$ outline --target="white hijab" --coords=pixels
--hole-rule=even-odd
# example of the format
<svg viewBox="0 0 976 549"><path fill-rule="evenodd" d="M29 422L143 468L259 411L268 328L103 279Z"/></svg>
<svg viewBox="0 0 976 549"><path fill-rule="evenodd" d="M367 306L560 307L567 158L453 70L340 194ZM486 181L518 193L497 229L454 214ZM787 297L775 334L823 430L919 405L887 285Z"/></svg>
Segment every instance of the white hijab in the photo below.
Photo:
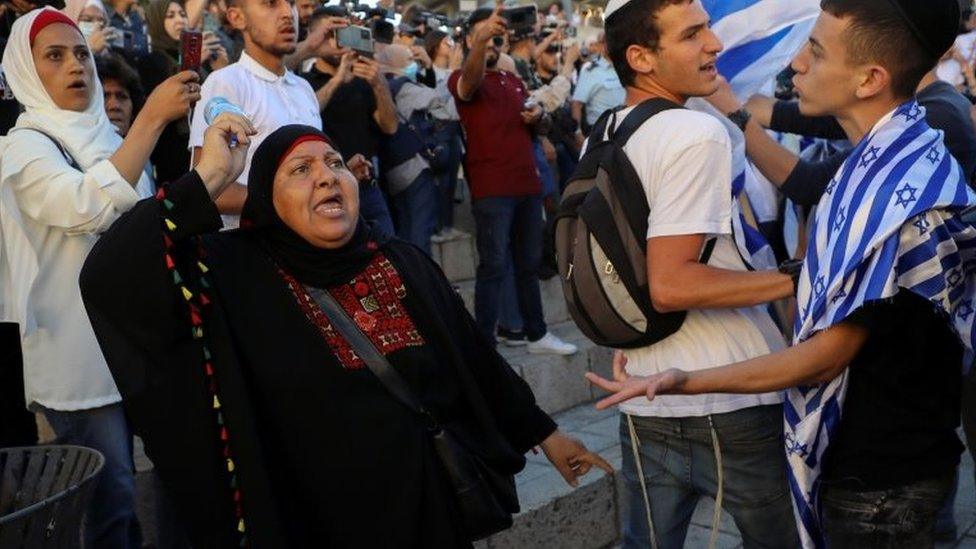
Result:
<svg viewBox="0 0 976 549"><path fill-rule="evenodd" d="M89 108L82 112L61 109L54 103L37 74L30 43L30 30L35 20L43 11L54 8L46 7L28 12L14 22L2 59L2 67L8 86L26 111L18 117L16 125L0 143L0 236L2 240L0 251L0 318L20 323L22 337L26 336L36 328L28 303L29 294L38 270L36 255L24 232L22 218L14 195L8 181L25 167L26 158L18 158L5 153L7 141L15 139L19 129L35 129L43 132L57 140L84 171L113 155L122 143L122 139L109 121L104 109L103 90L96 73L92 80ZM144 197L152 193L152 183L144 172L136 188L139 195Z"/></svg>

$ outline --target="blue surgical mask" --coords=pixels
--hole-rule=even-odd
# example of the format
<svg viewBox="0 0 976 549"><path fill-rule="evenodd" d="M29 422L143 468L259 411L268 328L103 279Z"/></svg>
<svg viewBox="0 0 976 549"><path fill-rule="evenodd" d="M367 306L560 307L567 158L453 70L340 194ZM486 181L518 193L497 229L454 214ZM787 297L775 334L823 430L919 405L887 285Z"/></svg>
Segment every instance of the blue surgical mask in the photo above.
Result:
<svg viewBox="0 0 976 549"><path fill-rule="evenodd" d="M412 81L416 81L418 76L419 66L415 63L411 63L403 69L403 75Z"/></svg>

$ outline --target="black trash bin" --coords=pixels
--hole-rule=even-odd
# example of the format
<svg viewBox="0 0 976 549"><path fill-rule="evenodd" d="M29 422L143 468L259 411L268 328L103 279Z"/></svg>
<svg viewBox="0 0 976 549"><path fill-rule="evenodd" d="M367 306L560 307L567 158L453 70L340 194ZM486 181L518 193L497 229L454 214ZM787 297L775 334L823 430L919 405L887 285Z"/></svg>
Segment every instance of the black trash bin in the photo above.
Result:
<svg viewBox="0 0 976 549"><path fill-rule="evenodd" d="M27 548L34 549L73 548L81 546L80 532L83 518L95 486L94 481L104 465L104 457L100 452L86 447L49 445L26 447L0 448L0 549Z"/></svg>

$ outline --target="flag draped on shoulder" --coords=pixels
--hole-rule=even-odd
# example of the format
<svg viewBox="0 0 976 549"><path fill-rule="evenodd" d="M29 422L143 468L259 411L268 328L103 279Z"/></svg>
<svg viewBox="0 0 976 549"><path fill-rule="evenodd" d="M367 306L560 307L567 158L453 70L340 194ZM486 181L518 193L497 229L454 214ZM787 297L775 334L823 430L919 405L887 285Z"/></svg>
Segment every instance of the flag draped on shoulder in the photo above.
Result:
<svg viewBox="0 0 976 549"><path fill-rule="evenodd" d="M865 303L891 298L900 291L910 291L930 301L940 311L972 357L976 298L976 229L960 219L960 213L976 203L976 195L969 189L961 170L944 145L942 133L927 126L924 109L913 99L899 106L861 140L829 184L816 212L798 288L794 343L799 343L842 321ZM848 379L846 371L827 384L789 389L784 404L789 481L804 547L824 547L820 519L819 487L823 457L840 421Z"/></svg>
<svg viewBox="0 0 976 549"><path fill-rule="evenodd" d="M738 97L744 99L757 92L783 69L807 39L820 9L818 0L703 0L702 5L711 18L712 29L724 45L724 50L718 55L717 68L730 84ZM759 229L756 211L763 197L747 190L760 184L752 167L745 157L744 136L723 114L705 106L705 101L692 101L688 103L689 108L711 112L725 123L733 142L733 179L732 184L733 204L732 229L741 256L750 268L759 269L775 268L776 261L774 253Z"/></svg>

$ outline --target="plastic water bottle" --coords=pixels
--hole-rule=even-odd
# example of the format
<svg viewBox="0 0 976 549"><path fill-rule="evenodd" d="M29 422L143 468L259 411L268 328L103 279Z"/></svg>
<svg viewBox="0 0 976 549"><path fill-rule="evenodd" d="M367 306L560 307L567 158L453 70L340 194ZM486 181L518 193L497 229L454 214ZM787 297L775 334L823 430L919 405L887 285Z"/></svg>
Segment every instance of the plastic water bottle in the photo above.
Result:
<svg viewBox="0 0 976 549"><path fill-rule="evenodd" d="M246 117L246 115L240 107L221 96L217 96L212 98L207 104L204 111L204 116L205 122L209 125L213 123L220 114L227 113L235 114ZM231 135L230 146L234 148L237 144L237 135Z"/></svg>

